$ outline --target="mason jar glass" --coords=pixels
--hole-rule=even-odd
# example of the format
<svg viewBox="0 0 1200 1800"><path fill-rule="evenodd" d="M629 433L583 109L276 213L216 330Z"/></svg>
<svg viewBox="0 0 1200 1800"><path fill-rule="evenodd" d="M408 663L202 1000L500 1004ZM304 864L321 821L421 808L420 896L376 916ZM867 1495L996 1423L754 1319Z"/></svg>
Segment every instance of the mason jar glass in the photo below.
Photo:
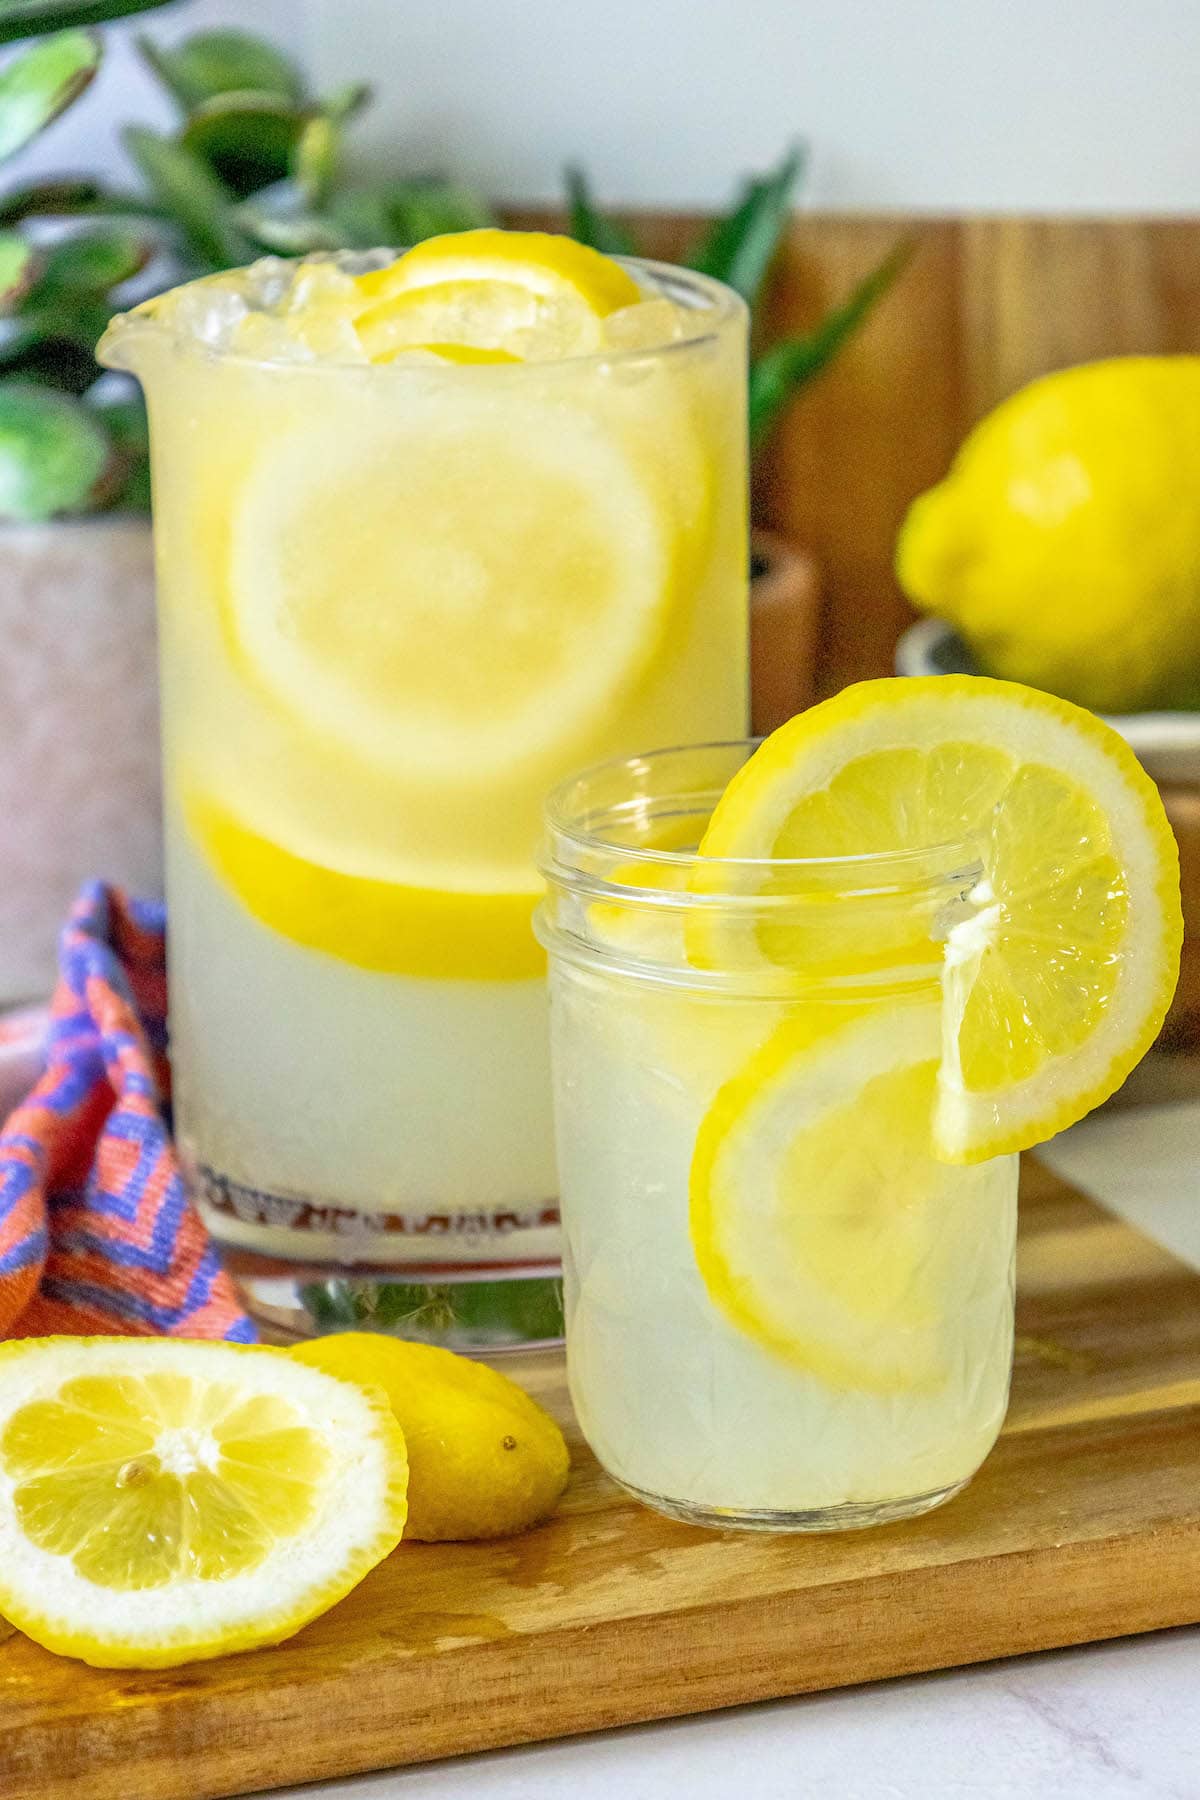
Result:
<svg viewBox="0 0 1200 1800"><path fill-rule="evenodd" d="M928 1147L939 1065L942 939L968 911L978 868L964 847L825 862L736 862L700 857L696 850L713 807L753 744L686 747L604 765L571 781L551 797L543 864L548 890L537 924L550 961L553 1060L571 1397L583 1432L609 1475L648 1505L696 1524L768 1530L818 1530L871 1525L927 1511L960 1490L989 1452L1005 1416L1011 1367L1017 1158L948 1167Z"/></svg>

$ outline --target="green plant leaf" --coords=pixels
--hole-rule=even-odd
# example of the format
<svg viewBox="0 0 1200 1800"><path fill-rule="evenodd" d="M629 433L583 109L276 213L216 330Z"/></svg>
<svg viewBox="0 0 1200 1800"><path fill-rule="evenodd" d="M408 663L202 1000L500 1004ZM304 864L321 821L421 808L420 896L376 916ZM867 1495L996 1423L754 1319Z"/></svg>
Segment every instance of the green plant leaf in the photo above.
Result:
<svg viewBox="0 0 1200 1800"><path fill-rule="evenodd" d="M184 146L143 127L126 127L121 137L157 203L176 224L187 246L203 264L218 268L238 267L253 257L255 245L236 224L226 191L204 161Z"/></svg>
<svg viewBox="0 0 1200 1800"><path fill-rule="evenodd" d="M94 205L102 190L95 181L65 179L35 183L0 197L0 226L7 227L33 216L64 216Z"/></svg>
<svg viewBox="0 0 1200 1800"><path fill-rule="evenodd" d="M808 382L815 378L836 356L862 325L908 263L916 244L908 238L895 245L881 263L858 283L846 300L825 317L811 332L776 344L755 359L750 370L749 399L751 442L759 442L792 397Z"/></svg>
<svg viewBox="0 0 1200 1800"><path fill-rule="evenodd" d="M325 113L319 113L305 122L291 149L291 171L293 178L312 206L318 206L326 199L335 181L341 145L341 130L338 120Z"/></svg>
<svg viewBox="0 0 1200 1800"><path fill-rule="evenodd" d="M371 98L372 90L367 83L356 82L344 84L327 95L318 104L321 113L339 124L346 123L365 107Z"/></svg>
<svg viewBox="0 0 1200 1800"><path fill-rule="evenodd" d="M241 199L284 179L290 172L296 147L308 121L292 102L267 92L238 91L209 99L191 113L177 140L185 149L202 160L231 194Z"/></svg>
<svg viewBox="0 0 1200 1800"><path fill-rule="evenodd" d="M136 275L145 267L153 253L154 245L146 235L131 228L114 225L106 228L79 231L58 241L48 251L41 276L31 296L31 303L35 308L50 296L67 300L76 294L104 294Z"/></svg>
<svg viewBox="0 0 1200 1800"><path fill-rule="evenodd" d="M255 92L298 104L305 98L305 83L301 71L285 52L256 36L233 29L217 29L194 34L176 45L167 48L143 36L137 40L140 53L178 102L188 112L216 98L235 93Z"/></svg>
<svg viewBox="0 0 1200 1800"><path fill-rule="evenodd" d="M89 405L103 423L107 433L119 450L130 456L145 456L149 449L149 429L145 403L139 388L134 384L127 385L124 377L107 375L101 390L88 396ZM121 383L111 389L106 386L108 382Z"/></svg>
<svg viewBox="0 0 1200 1800"><path fill-rule="evenodd" d="M744 186L734 211L713 225L687 259L689 267L727 283L753 307L790 215L794 193L803 165L805 152L797 145L790 150L775 169L764 176L751 178Z"/></svg>
<svg viewBox="0 0 1200 1800"><path fill-rule="evenodd" d="M411 245L433 236L475 229L490 224L492 216L486 204L476 193L459 184L449 181L430 179L405 184L395 189L389 202L394 242Z"/></svg>
<svg viewBox="0 0 1200 1800"><path fill-rule="evenodd" d="M11 312L20 302L33 284L38 265L38 259L32 246L14 232L2 231L0 235L0 312Z"/></svg>
<svg viewBox="0 0 1200 1800"><path fill-rule="evenodd" d="M291 183L283 183L278 190L270 190L243 203L235 210L238 223L264 250L283 255L301 255L312 251L333 250L344 247L344 235L334 221L302 204L290 204L296 191Z"/></svg>
<svg viewBox="0 0 1200 1800"><path fill-rule="evenodd" d="M83 179L65 179L36 183L0 197L0 227L10 226L30 217L101 217L134 216L149 218L161 217L160 211L142 197L104 189L95 182Z"/></svg>
<svg viewBox="0 0 1200 1800"><path fill-rule="evenodd" d="M61 113L87 87L100 64L102 52L99 40L92 33L72 30L53 37L15 56L0 71L0 161L11 156Z"/></svg>
<svg viewBox="0 0 1200 1800"><path fill-rule="evenodd" d="M340 190L330 197L328 209L333 228L346 248L369 248L386 245L391 241L392 224L385 193L375 188L352 187Z"/></svg>
<svg viewBox="0 0 1200 1800"><path fill-rule="evenodd" d="M42 279L22 302L18 317L25 332L16 334L7 347L9 364L43 382L73 392L83 392L98 374L93 352L114 311L111 301L99 294L68 288L54 289Z"/></svg>
<svg viewBox="0 0 1200 1800"><path fill-rule="evenodd" d="M0 384L0 519L27 521L47 519L59 514L83 511L101 502L116 473L117 460L108 437L90 412L76 400L43 388L15 382Z"/></svg>
<svg viewBox="0 0 1200 1800"><path fill-rule="evenodd" d="M79 342L69 336L56 334L53 321L22 313L8 318L0 318L0 376L13 377L76 395L86 392L95 381L99 372L93 353L94 343Z"/></svg>
<svg viewBox="0 0 1200 1800"><path fill-rule="evenodd" d="M157 9L173 0L0 0L0 45L65 30L100 24L112 20Z"/></svg>
<svg viewBox="0 0 1200 1800"><path fill-rule="evenodd" d="M594 204L586 174L577 166L567 166L565 175L569 212L569 230L572 237L606 255L637 255L637 247L630 233L621 225L602 214Z"/></svg>
<svg viewBox="0 0 1200 1800"><path fill-rule="evenodd" d="M325 212L347 248L368 248L385 245L401 248L438 234L472 229L493 222L487 204L472 191L457 184L429 178L423 181L379 184L342 190L331 197Z"/></svg>
<svg viewBox="0 0 1200 1800"><path fill-rule="evenodd" d="M107 503L114 509L144 513L150 510L149 439L148 423L144 401L136 385L126 384L122 378L108 375L86 397L86 402L114 445L124 470Z"/></svg>

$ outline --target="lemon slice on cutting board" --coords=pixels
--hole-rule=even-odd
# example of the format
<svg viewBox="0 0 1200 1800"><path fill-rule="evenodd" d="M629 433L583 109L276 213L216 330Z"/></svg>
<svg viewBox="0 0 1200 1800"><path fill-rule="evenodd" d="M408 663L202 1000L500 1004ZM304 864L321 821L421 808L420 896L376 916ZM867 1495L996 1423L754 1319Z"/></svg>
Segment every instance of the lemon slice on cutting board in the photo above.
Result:
<svg viewBox="0 0 1200 1800"><path fill-rule="evenodd" d="M428 239L388 265L355 278L360 308L354 323L368 357L376 361L407 345L456 342L542 360L589 353L603 346L603 321L612 313L638 303L643 296L634 278L619 263L563 235L483 229Z"/></svg>
<svg viewBox="0 0 1200 1800"><path fill-rule="evenodd" d="M963 1209L977 1214L980 1236L995 1226L989 1201L993 1170L955 1171L933 1157L930 1133L940 1042L940 1007L929 999L904 1005L812 1006L782 1023L739 1073L719 1090L697 1133L689 1186L690 1228L695 1258L710 1295L731 1322L761 1345L830 1385L892 1394L936 1384L947 1377L946 1313L973 1303L969 1270L960 1266Z"/></svg>
<svg viewBox="0 0 1200 1800"><path fill-rule="evenodd" d="M1157 791L1122 738L1090 713L1042 692L983 678L949 676L862 682L789 722L768 739L732 780L713 813L701 849L710 856L745 858L844 857L945 845L971 846L983 868L968 897L971 912L949 931L944 960L943 1040L933 1127L934 1152L948 1162L965 1163L1028 1147L1071 1124L1110 1095L1146 1051L1161 1025L1175 986L1182 933L1177 849ZM719 942L701 946L707 957L719 956Z"/></svg>
<svg viewBox="0 0 1200 1800"><path fill-rule="evenodd" d="M383 1396L270 1351L222 1344L159 1339L55 1338L12 1342L0 1347L0 1611L42 1646L101 1667L163 1667L281 1641L339 1600L400 1541L406 1518L407 1462L403 1434Z"/></svg>
<svg viewBox="0 0 1200 1800"><path fill-rule="evenodd" d="M502 405L464 378L450 404L444 392L414 385L399 409L367 394L330 417L323 433L306 426L264 448L241 484L230 528L224 613L227 638L243 678L307 732L351 751L378 769L444 783L487 783L499 763L507 768L557 757L597 725L646 670L662 642L682 572L684 531L670 492L642 444L565 395L508 391Z"/></svg>

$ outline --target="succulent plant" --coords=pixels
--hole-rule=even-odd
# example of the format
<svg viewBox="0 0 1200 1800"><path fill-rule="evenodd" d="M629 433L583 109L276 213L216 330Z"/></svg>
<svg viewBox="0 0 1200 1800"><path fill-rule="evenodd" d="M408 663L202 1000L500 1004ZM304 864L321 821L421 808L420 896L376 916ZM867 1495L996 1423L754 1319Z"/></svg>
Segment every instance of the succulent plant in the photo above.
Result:
<svg viewBox="0 0 1200 1800"><path fill-rule="evenodd" d="M809 332L764 346L755 334L749 381L749 420L752 443L761 443L796 393L827 366L859 328L902 270L914 246L903 239ZM732 210L705 230L684 260L687 267L722 280L735 289L754 311L790 215L804 160L803 150L793 146L774 169L746 181ZM639 246L627 228L597 209L585 174L572 166L566 176L570 228L574 237L608 254L637 254Z"/></svg>
<svg viewBox="0 0 1200 1800"><path fill-rule="evenodd" d="M99 370L93 350L113 311L179 280L245 263L260 255L407 243L489 222L490 211L474 192L435 175L356 181L343 174L341 151L345 130L370 97L357 83L317 97L288 53L243 31L224 29L197 33L168 48L140 36L138 49L178 109L178 124L169 134L130 124L122 137L139 182L130 190L79 177L40 181L0 195L0 519L37 519L106 507L143 508L149 503L145 419L135 386ZM33 38L0 66L0 162L15 154L89 86L101 65L104 46L93 27L109 20L158 9L171 0L0 0L0 46ZM689 258L691 266L724 279L755 303L785 226L801 167L801 154L792 150L774 170L747 183L734 210L706 231ZM831 360L897 274L909 249L902 243L808 334L757 348L751 371L750 429L760 439L794 392ZM583 175L569 174L570 227L576 236L611 254L634 250L629 232L597 211Z"/></svg>
<svg viewBox="0 0 1200 1800"><path fill-rule="evenodd" d="M94 348L114 309L179 280L245 263L262 254L406 242L487 222L489 212L473 193L433 176L357 183L342 178L340 153L343 130L368 100L368 89L355 84L318 99L290 55L258 38L236 30L210 30L168 48L139 37L140 53L179 108L179 126L169 135L131 124L122 137L140 182L131 192L79 177L40 182L0 193L0 519L39 519L109 507L145 509L149 501L144 413L135 386L98 369ZM37 38L0 67L0 161L15 153L84 91L101 66L103 49L95 24L169 4L165 0L0 0L0 44Z"/></svg>
<svg viewBox="0 0 1200 1800"><path fill-rule="evenodd" d="M55 211L91 211L99 197L94 183L66 182L7 193L0 205L0 518L35 519L112 503L122 487L127 460L97 416L77 398L97 379L92 347L108 316L106 291L134 275L149 259L150 241L125 227L94 228L75 236L39 240L18 228L41 210L52 191ZM34 39L0 66L0 162L12 157L79 97L95 77L103 56L100 40L90 27L105 20L162 4L166 0L0 0L0 45Z"/></svg>

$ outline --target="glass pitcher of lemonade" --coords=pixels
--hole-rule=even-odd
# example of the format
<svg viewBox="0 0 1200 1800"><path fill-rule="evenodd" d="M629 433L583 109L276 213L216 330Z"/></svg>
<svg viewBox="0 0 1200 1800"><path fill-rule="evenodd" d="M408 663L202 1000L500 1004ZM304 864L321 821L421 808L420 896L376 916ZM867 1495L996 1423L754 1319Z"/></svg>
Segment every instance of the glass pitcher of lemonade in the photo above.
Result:
<svg viewBox="0 0 1200 1800"><path fill-rule="evenodd" d="M495 1347L555 1335L559 1262L557 1181L552 1143L543 955L531 930L542 797L569 770L639 747L740 734L746 711L745 307L719 283L659 265L613 262L564 238L488 231L432 240L411 251L263 263L185 285L112 323L102 357L142 381L149 407L159 594L175 1125L192 1196L252 1311L287 1331L370 1324L457 1344Z"/></svg>

